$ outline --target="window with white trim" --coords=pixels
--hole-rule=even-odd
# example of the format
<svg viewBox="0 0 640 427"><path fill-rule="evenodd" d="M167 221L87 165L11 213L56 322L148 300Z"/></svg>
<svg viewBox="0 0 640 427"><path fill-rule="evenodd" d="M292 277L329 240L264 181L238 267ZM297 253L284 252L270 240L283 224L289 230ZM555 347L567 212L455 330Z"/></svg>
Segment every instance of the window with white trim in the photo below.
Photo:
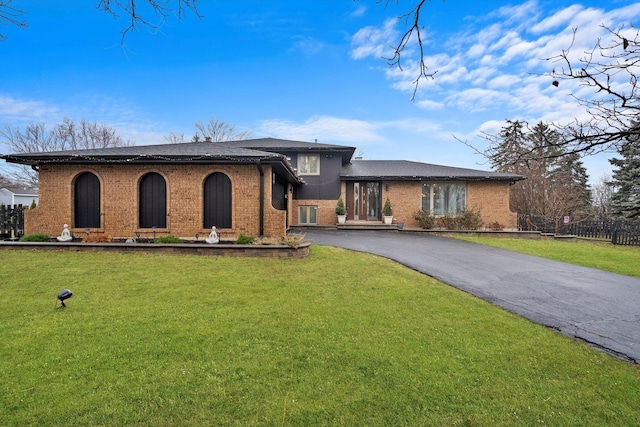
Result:
<svg viewBox="0 0 640 427"><path fill-rule="evenodd" d="M299 224L317 224L317 206L299 206Z"/></svg>
<svg viewBox="0 0 640 427"><path fill-rule="evenodd" d="M450 215L456 215L466 209L466 183L448 183L423 183L422 188L422 209L429 210L432 214L437 216Z"/></svg>
<svg viewBox="0 0 640 427"><path fill-rule="evenodd" d="M316 154L299 154L298 157L297 168L297 172L301 175L320 175L320 156Z"/></svg>

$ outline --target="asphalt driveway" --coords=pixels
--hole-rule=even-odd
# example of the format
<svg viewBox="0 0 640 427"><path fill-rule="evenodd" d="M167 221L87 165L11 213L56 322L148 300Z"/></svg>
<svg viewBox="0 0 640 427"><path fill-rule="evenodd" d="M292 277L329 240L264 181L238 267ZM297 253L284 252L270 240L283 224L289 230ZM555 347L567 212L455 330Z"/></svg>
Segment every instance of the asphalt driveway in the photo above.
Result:
<svg viewBox="0 0 640 427"><path fill-rule="evenodd" d="M640 279L573 265L467 242L424 234L404 232L314 230L306 232L306 237L316 244L339 247L381 255L421 272L545 326L555 329L568 336L582 340L595 347L621 358L640 363Z"/></svg>

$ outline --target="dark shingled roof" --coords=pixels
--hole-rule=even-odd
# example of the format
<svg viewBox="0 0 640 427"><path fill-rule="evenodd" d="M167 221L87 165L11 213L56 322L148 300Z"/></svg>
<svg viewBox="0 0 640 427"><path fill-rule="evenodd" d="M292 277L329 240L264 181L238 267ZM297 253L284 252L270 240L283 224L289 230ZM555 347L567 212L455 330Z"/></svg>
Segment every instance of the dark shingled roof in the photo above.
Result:
<svg viewBox="0 0 640 427"><path fill-rule="evenodd" d="M267 151L275 150L288 151L306 151L325 150L351 152L352 154L355 150L355 147L320 143L316 142L309 142L288 140L273 138L262 138L258 139L253 139L233 141L224 141L217 144L229 145L246 148L259 149Z"/></svg>
<svg viewBox="0 0 640 427"><path fill-rule="evenodd" d="M524 176L519 175L461 168L415 162L398 160L355 160L350 164L343 167L340 175L342 179L351 180L367 179L408 180L452 180L456 179L463 180L482 180L515 181L525 179Z"/></svg>
<svg viewBox="0 0 640 427"><path fill-rule="evenodd" d="M19 153L0 156L9 162L28 165L35 165L51 163L79 163L83 164L124 163L134 164L167 163L212 164L231 163L255 163L260 162L272 165L278 174L286 176L288 181L300 183L303 181L297 175L284 155L226 144L206 142L194 142L190 143L134 146L79 150L69 150L53 152L27 153Z"/></svg>
<svg viewBox="0 0 640 427"><path fill-rule="evenodd" d="M250 158L278 158L283 156L274 153L225 144L206 142L195 142L191 143L169 144L104 148L34 153L21 153L1 156L10 161L16 160L16 163L35 164L42 162L47 162L64 160L68 161L76 158L84 163L89 162L100 162L117 159L133 160L137 161L156 157L156 160L171 160L209 158L227 158L231 157Z"/></svg>

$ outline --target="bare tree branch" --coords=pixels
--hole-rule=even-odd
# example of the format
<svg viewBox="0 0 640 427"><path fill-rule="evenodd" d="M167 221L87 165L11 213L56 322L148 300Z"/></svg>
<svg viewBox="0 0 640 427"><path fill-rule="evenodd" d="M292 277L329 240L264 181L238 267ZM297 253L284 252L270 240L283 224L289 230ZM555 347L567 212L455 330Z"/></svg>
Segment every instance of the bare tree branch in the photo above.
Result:
<svg viewBox="0 0 640 427"><path fill-rule="evenodd" d="M128 33L145 28L152 29L157 29L159 25L164 24L173 14L180 22L186 13L191 12L199 18L202 18L198 10L197 4L198 0L100 0L97 7L98 9L108 13L117 18L122 14L127 18L128 24L123 28L121 42L123 45ZM149 15L153 15L157 20L158 18L161 24L155 24L150 21ZM144 6L148 9L145 11L141 10Z"/></svg>
<svg viewBox="0 0 640 427"><path fill-rule="evenodd" d="M21 19L25 13L23 10L12 7L11 4L13 0L0 0L0 24L3 24L5 26L13 25L21 28L28 27L25 21ZM0 41L4 41L8 38L0 32Z"/></svg>
<svg viewBox="0 0 640 427"><path fill-rule="evenodd" d="M586 120L574 119L571 123L555 125L565 137L561 143L567 152L587 155L599 152L615 150L631 136L640 134L640 126L636 125L640 112L640 100L638 96L638 77L640 73L640 31L631 24L627 29L624 25L614 30L602 25L610 36L609 40L598 39L592 49L586 51L576 60L571 56L576 33L575 29L572 44L558 55L546 59L559 65L549 73L544 75L551 77L553 86L560 87L563 81L573 81L592 90L593 97L582 97L572 94L580 106L584 108L590 117Z"/></svg>
<svg viewBox="0 0 640 427"><path fill-rule="evenodd" d="M399 19L403 19L408 24L410 23L408 30L404 33L397 44L391 48L395 51L390 58L384 58L390 67L398 67L399 71L403 71L402 63L403 55L408 45L415 36L419 51L419 62L418 60L419 70L418 75L413 82L414 86L413 94L411 99L414 100L418 89L419 84L422 79L433 79L437 71L431 72L426 64L423 40L423 32L424 28L420 22L422 9L427 0L420 0L416 6L408 13L399 17ZM385 0L387 5L391 0ZM378 0L379 4L384 0ZM397 3L400 0L393 0Z"/></svg>

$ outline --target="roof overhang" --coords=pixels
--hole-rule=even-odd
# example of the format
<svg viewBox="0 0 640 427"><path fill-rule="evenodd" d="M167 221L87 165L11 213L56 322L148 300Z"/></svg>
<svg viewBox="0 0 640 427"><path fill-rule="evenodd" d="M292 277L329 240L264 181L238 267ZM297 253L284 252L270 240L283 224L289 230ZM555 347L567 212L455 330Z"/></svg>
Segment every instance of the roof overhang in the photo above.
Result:
<svg viewBox="0 0 640 427"><path fill-rule="evenodd" d="M57 164L129 164L133 165L154 164L255 164L271 165L276 174L292 184L302 184L305 182L297 174L284 155L274 154L250 156L232 156L206 154L198 155L150 155L146 154L128 155L109 155L89 156L74 154L26 153L1 155L0 158L5 159L7 162L35 167Z"/></svg>

